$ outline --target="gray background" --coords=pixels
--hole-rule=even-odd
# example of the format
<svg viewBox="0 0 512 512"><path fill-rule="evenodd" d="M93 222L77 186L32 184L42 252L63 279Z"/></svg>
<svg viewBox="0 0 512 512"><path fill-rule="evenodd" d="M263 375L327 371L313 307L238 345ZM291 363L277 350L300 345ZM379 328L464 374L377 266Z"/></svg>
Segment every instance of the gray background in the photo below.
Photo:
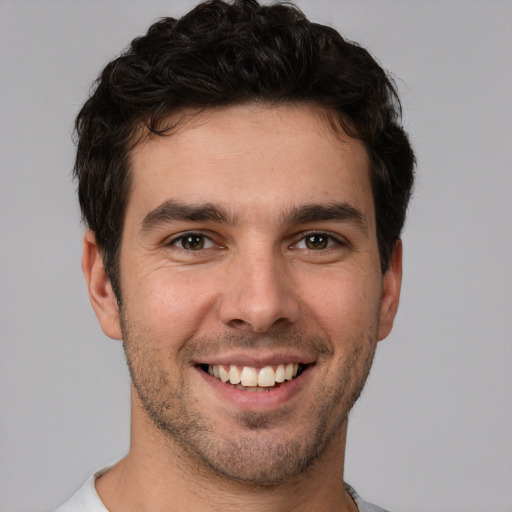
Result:
<svg viewBox="0 0 512 512"><path fill-rule="evenodd" d="M364 497L396 512L512 512L512 296L512 179L510 150L512 131L512 2L496 0L465 1L371 1L299 0L298 4L315 20L334 25L345 35L370 48L384 66L395 73L404 100L405 120L419 158L418 181L405 234L405 272L402 301L395 330L379 347L367 388L353 413L349 431L346 477ZM109 340L101 333L90 307L80 269L82 228L70 173L73 161L72 122L100 68L159 16L183 14L195 1L0 1L0 144L1 295L0 300L0 511L5 512L46 512L64 501L93 470L123 455L129 440L129 383L120 343Z"/></svg>

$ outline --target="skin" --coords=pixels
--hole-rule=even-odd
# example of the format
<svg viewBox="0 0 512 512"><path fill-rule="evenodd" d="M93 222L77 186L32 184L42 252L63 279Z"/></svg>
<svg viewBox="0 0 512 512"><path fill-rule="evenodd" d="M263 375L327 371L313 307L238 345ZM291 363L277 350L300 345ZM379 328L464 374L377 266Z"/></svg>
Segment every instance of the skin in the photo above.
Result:
<svg viewBox="0 0 512 512"><path fill-rule="evenodd" d="M311 106L270 106L250 104L196 114L184 113L179 128L170 135L142 141L131 154L133 184L128 203L120 253L122 308L118 307L92 233L85 234L83 266L92 304L104 332L113 339L123 339L132 377L132 440L128 456L96 482L98 493L110 511L237 510L247 507L263 511L352 511L357 509L343 488L343 467L348 413L364 385L378 341L389 335L398 306L401 278L401 245L397 242L388 272L381 274L375 227L375 218L366 151L360 142L330 128L325 111ZM198 364L246 364L262 366L290 360L307 363L307 370L295 380L265 395L236 390L207 375ZM183 236L193 232L195 247L185 244Z"/></svg>

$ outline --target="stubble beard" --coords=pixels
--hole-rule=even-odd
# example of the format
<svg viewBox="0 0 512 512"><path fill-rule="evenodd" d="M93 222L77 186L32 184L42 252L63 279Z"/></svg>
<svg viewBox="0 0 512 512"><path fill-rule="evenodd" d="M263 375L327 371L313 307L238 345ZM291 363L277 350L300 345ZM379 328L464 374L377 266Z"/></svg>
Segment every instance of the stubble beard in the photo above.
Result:
<svg viewBox="0 0 512 512"><path fill-rule="evenodd" d="M289 439L275 434L274 427L285 425L292 412L285 407L276 411L258 412L240 412L236 419L237 432L243 432L236 436L217 431L203 414L201 405L186 384L183 371L172 377L164 365L165 355L152 348L147 333L136 325L131 325L121 313L123 344L133 385L148 417L171 443L179 446L195 465L211 471L217 476L261 487L278 486L303 475L312 470L341 432L347 420L349 412L362 391L372 364L376 343L372 334L365 339L348 343L349 351L336 379L331 383L324 382L317 394L317 399L303 415L302 434ZM292 342L294 347L307 346L318 354L317 364L330 357L333 351L329 343L321 337L308 336L293 329L277 331L262 341L251 334L243 333L212 340L191 340L181 353L181 360L187 362L189 355L201 353L214 347L255 347L259 344L266 347L286 348Z"/></svg>

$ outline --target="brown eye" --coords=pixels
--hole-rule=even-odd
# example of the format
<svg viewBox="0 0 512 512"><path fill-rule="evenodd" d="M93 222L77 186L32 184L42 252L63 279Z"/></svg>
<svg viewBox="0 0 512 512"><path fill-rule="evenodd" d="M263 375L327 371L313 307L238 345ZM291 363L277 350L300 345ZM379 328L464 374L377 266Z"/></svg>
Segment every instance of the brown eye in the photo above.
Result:
<svg viewBox="0 0 512 512"><path fill-rule="evenodd" d="M203 248L204 246L204 237L203 237L199 235L188 235L182 239L182 246L184 249L191 250L199 250Z"/></svg>
<svg viewBox="0 0 512 512"><path fill-rule="evenodd" d="M313 250L319 250L326 249L329 245L329 236L322 234L312 234L305 237L304 241L307 248Z"/></svg>
<svg viewBox="0 0 512 512"><path fill-rule="evenodd" d="M209 239L203 235L194 233L189 233L174 240L172 244L188 251L198 251L203 249L208 248L213 245L210 239Z"/></svg>

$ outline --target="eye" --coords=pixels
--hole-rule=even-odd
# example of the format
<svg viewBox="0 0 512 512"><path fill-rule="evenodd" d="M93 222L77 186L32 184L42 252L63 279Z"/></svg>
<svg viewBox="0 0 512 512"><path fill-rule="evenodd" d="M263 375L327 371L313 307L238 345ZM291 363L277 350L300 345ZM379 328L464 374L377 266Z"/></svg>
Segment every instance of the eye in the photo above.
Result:
<svg viewBox="0 0 512 512"><path fill-rule="evenodd" d="M317 251L325 250L335 245L339 245L342 243L332 236L325 233L311 233L304 237L297 243L295 247L301 249L307 249Z"/></svg>
<svg viewBox="0 0 512 512"><path fill-rule="evenodd" d="M215 245L212 240L204 235L197 233L187 233L174 239L170 243L170 245L175 246L188 251L199 251L205 249L211 248Z"/></svg>

